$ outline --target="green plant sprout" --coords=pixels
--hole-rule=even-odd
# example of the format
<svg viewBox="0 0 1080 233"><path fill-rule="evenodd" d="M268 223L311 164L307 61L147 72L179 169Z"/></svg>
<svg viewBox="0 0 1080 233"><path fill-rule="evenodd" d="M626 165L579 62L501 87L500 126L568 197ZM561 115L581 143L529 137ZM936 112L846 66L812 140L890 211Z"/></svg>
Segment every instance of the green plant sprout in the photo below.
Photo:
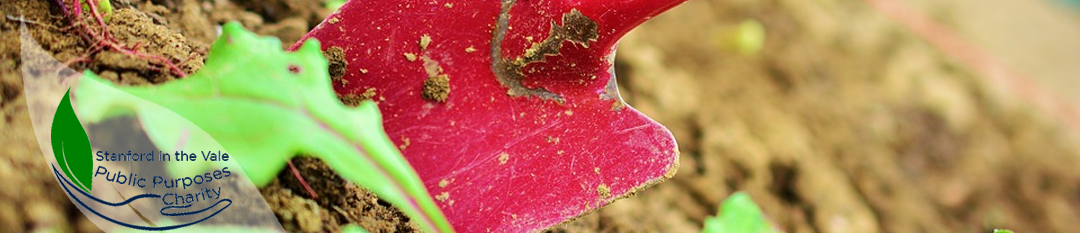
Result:
<svg viewBox="0 0 1080 233"><path fill-rule="evenodd" d="M993 233L1013 233L1013 231L1005 229L995 229L994 228Z"/></svg>
<svg viewBox="0 0 1080 233"><path fill-rule="evenodd" d="M96 5L101 12L103 17L107 21L111 20L111 17L113 10L110 0L98 0ZM89 0L80 0L83 10L88 12L92 12L92 11L89 5Z"/></svg>
<svg viewBox="0 0 1080 233"><path fill-rule="evenodd" d="M719 46L721 49L734 51L747 56L757 54L763 48L766 38L766 31L764 26L760 21L753 19L746 19L741 22L735 27L722 31L719 36Z"/></svg>
<svg viewBox="0 0 1080 233"><path fill-rule="evenodd" d="M703 233L779 233L779 231L773 230L761 211L748 194L741 192L736 192L729 197L721 206L718 215L706 218L704 222Z"/></svg>
<svg viewBox="0 0 1080 233"><path fill-rule="evenodd" d="M344 178L372 191L381 198L399 208L426 232L454 232L416 173L383 131L379 110L374 102L366 101L354 108L346 106L338 100L332 88L328 72L328 63L322 54L319 41L308 39L296 52L282 52L280 40L270 37L261 38L245 30L239 23L231 22L223 26L222 35L212 46L203 69L186 78L155 86L121 87L101 79L88 71L73 92L79 116L90 122L97 122L119 115L137 115L144 130L159 149L170 150L168 145L183 145L189 149L203 142L183 136L186 131L175 122L187 120L204 130L234 157L256 186L265 186L284 168L289 160L300 153L321 159ZM175 165L170 162L168 170L171 175L204 172L208 166Z"/></svg>

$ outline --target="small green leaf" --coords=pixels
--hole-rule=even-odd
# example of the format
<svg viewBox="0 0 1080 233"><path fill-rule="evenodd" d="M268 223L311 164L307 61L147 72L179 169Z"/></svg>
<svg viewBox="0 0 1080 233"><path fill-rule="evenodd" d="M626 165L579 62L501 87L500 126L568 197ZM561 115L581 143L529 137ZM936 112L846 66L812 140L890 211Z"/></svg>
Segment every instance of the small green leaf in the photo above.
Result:
<svg viewBox="0 0 1080 233"><path fill-rule="evenodd" d="M74 112L69 98L70 88L65 94L56 111L51 129L51 141L53 152L60 169L71 182L88 193L92 190L93 161L92 150L86 133Z"/></svg>
<svg viewBox="0 0 1080 233"><path fill-rule="evenodd" d="M112 5L110 0L96 0L96 7L99 14L103 17L106 22L110 21L113 11ZM89 0L80 0L83 11L89 12L91 10L89 6Z"/></svg>
<svg viewBox="0 0 1080 233"><path fill-rule="evenodd" d="M729 197L721 206L719 216L709 217L705 219L703 233L773 233L778 231L773 230L761 211L748 194L741 192L736 192Z"/></svg>
<svg viewBox="0 0 1080 233"><path fill-rule="evenodd" d="M155 144L165 151L203 148L198 138L186 137L184 126L175 123L186 119L201 128L234 157L254 184L263 186L271 182L291 158L299 154L310 155L321 159L344 178L369 189L410 216L426 232L449 232L453 230L415 172L383 131L381 116L375 103L367 101L354 108L346 106L339 101L330 82L327 62L316 40L309 39L294 52L282 52L280 41L269 37L260 38L237 23L223 25L222 35L212 46L203 68L189 77L156 86L120 87L88 73L74 92L81 115L93 123L115 115L137 115L145 130ZM180 175L203 172L206 166L175 166L171 162L167 172ZM136 97L166 108L156 109L131 98Z"/></svg>
<svg viewBox="0 0 1080 233"><path fill-rule="evenodd" d="M994 229L993 233L1013 233L1013 231L1005 229Z"/></svg>
<svg viewBox="0 0 1080 233"><path fill-rule="evenodd" d="M101 12L100 12L103 16L106 21L112 20L111 19L111 18L113 11L112 5L110 0L99 0L98 2L98 6Z"/></svg>

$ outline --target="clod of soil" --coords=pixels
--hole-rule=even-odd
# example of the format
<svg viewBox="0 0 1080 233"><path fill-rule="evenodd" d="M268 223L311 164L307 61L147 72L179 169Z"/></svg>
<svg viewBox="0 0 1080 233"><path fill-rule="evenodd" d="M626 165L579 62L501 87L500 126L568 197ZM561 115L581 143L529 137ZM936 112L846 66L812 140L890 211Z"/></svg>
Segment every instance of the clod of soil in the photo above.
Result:
<svg viewBox="0 0 1080 233"><path fill-rule="evenodd" d="M376 96L375 88L367 88L365 92L358 94L352 93L341 95L343 94L338 94L338 97L341 102L347 106L354 107L358 106L362 102L366 100L370 100Z"/></svg>
<svg viewBox="0 0 1080 233"><path fill-rule="evenodd" d="M431 37L425 34L425 35L422 36L419 42L420 47L422 51L427 49L428 46L432 41Z"/></svg>
<svg viewBox="0 0 1080 233"><path fill-rule="evenodd" d="M204 58L199 49L204 46L188 39L182 35L171 30L166 26L157 24L147 15L142 12L129 8L116 10L108 24L109 32L119 41L127 45L141 45L136 51L163 57L172 61L187 74L192 73L202 67ZM108 51L97 54L97 63L92 63L91 69L99 73L106 71L114 71L120 74L120 79L112 79L123 84L138 84L140 80L126 80L122 77L141 77L150 83L161 83L176 78L172 73L152 69L151 63L156 62L113 51ZM162 64L154 64L158 67Z"/></svg>
<svg viewBox="0 0 1080 233"><path fill-rule="evenodd" d="M328 61L329 64L328 69L331 79L335 84L339 84L343 86L347 84L347 81L343 80L343 76L347 73L347 67L348 61L346 60L344 51L339 47L331 47L324 51L324 55Z"/></svg>
<svg viewBox="0 0 1080 233"><path fill-rule="evenodd" d="M440 102L444 102L448 97L450 90L449 77L446 75L439 74L441 75L432 76L425 80L423 86L422 92L422 96L426 99L435 101Z"/></svg>

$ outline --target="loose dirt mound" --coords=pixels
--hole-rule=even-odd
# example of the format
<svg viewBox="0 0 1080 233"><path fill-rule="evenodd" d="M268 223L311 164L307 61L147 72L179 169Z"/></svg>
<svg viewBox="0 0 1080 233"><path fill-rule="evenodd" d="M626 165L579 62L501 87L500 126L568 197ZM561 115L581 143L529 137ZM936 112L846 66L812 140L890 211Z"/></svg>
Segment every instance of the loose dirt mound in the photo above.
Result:
<svg viewBox="0 0 1080 233"><path fill-rule="evenodd" d="M1066 232L1080 227L1080 168L1076 134L1011 95L990 87L972 72L882 16L859 0L698 1L691 1L650 22L623 40L616 65L623 94L630 104L670 127L680 143L682 165L676 178L558 228L555 232L695 232L728 194L738 190L748 191L778 226L787 232L979 232L1001 226L1024 232ZM39 156L22 90L18 34L19 21L25 22L32 35L60 61L72 61L72 68L92 71L123 85L159 84L178 78L153 61L136 59L108 50L96 53L63 18L59 9L41 0L9 0L0 6L6 16L0 24L0 141L0 180L17 189L0 189L0 228L18 231L49 230L91 232L98 231L60 192ZM261 34L279 36L287 47L328 13L320 1L278 0L256 4L238 4L225 0L159 0L151 1L115 1L119 9L108 27L121 43L142 43L140 52L172 59L186 74L197 70L217 30L214 25L234 20ZM287 230L309 232L338 231L342 224L357 223L375 232L414 231L407 218L370 193L344 182L316 159L298 159L293 161L320 197L314 200L287 169L262 191ZM719 45L722 36L747 17L761 20L769 33L762 53L744 57Z"/></svg>

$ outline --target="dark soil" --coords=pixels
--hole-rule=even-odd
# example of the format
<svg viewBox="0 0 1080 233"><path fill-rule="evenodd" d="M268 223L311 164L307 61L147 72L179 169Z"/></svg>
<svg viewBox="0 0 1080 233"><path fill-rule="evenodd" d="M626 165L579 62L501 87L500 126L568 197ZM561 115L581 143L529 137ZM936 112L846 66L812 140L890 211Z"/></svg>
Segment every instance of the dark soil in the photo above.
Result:
<svg viewBox="0 0 1080 233"><path fill-rule="evenodd" d="M282 172L272 184L262 189L265 197L270 205L275 210L287 231L292 232L333 232L340 231L340 227L347 223L358 223L364 228L372 232L419 232L419 229L409 223L409 219L390 204L381 200L375 195L338 176L322 161L311 158L297 158L292 161L318 197L313 200L291 172Z"/></svg>
<svg viewBox="0 0 1080 233"><path fill-rule="evenodd" d="M982 232L1002 226L1023 232L1069 232L1080 227L1080 150L1076 133L1008 93L991 88L986 80L898 26L859 0L802 1L798 0L752 1L697 0L689 2L649 22L622 40L616 66L623 97L634 107L671 128L680 144L681 166L675 178L557 228L554 232L697 232L706 216L715 215L720 202L735 190L747 191L777 226L787 232ZM0 89L0 178L10 189L0 189L0 229L7 231L100 232L64 197L41 160L22 90L18 25L24 20L34 38L59 61L71 61L74 70L88 70L122 85L155 85L179 78L154 60L139 59L111 50L95 51L49 0L3 0L0 11ZM118 10L106 27L122 45L139 44L139 53L167 58L187 74L198 71L219 24L235 20L260 34L279 37L287 47L328 14L320 0L233 1L225 0L113 0ZM261 191L287 230L297 232L338 231L344 224L357 223L373 232L415 232L408 218L374 195L343 180L317 159L299 158L292 161L319 198L312 198L288 169ZM769 36L760 54L742 55L719 44L735 25L749 17L763 22ZM352 106L382 90L370 90L338 96ZM933 9L934 13L947 16L948 8Z"/></svg>

